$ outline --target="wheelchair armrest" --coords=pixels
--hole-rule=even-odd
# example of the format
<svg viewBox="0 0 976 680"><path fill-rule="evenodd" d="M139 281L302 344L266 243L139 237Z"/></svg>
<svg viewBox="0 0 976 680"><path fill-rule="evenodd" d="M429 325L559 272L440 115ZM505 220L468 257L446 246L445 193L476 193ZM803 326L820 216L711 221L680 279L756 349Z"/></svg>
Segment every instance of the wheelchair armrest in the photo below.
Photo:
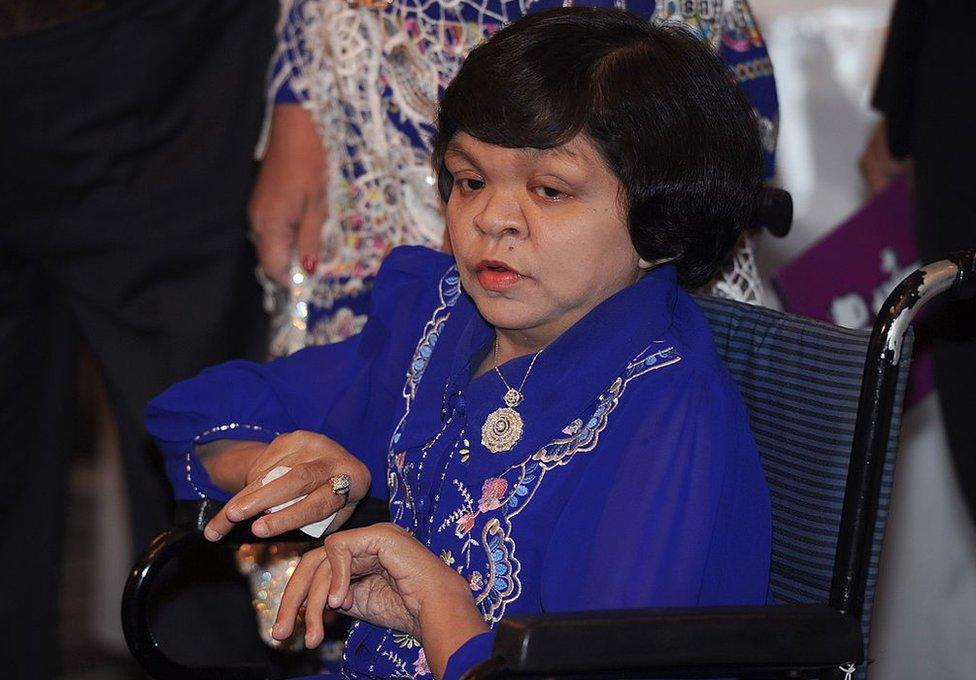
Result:
<svg viewBox="0 0 976 680"><path fill-rule="evenodd" d="M174 528L158 535L133 568L126 583L122 601L122 622L125 639L133 656L153 678L196 680L265 680L268 670L263 666L243 666L223 668L190 667L168 658L150 629L149 606L153 583L158 575L169 561L192 546L206 543L202 530L225 503L208 499L197 501L180 501L176 504ZM320 541L296 530L272 537L258 537L250 532L251 521L236 526L213 546L237 546L243 543L293 543L312 544ZM387 520L388 513L385 503L368 498L361 501L345 526L351 528Z"/></svg>
<svg viewBox="0 0 976 680"><path fill-rule="evenodd" d="M739 676L759 677L794 672L790 677L799 677L849 663L860 663L864 657L861 630L857 620L821 604L659 609L508 617L497 625L493 659L470 672L468 678L527 676L571 676L575 678L638 677L716 677Z"/></svg>

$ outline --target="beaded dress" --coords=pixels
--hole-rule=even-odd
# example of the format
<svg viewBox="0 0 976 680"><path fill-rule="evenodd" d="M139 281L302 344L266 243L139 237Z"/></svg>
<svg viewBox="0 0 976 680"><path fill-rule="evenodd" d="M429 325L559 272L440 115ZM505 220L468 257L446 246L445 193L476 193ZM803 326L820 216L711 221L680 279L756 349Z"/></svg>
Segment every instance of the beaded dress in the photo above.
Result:
<svg viewBox="0 0 976 680"><path fill-rule="evenodd" d="M545 349L524 386L524 435L509 452L491 453L478 435L489 413L501 404L506 387L494 372L472 375L492 346L494 332L462 289L451 257L425 248L401 247L389 254L375 283L369 319L361 333L343 342L307 348L271 363L229 362L176 385L149 403L146 425L160 444L178 498L228 498L209 478L195 453L195 445L218 439L272 440L278 433L300 429L326 433L360 458L372 471L371 495L387 500L392 521L405 528L468 581L476 605L490 627L511 614L639 607L756 604L767 602L771 528L769 497L744 406L735 385L716 354L707 321L695 302L677 285L675 268L664 264L597 306ZM350 631L340 672L347 678L431 678L421 644L406 634L359 622ZM453 655L446 676L453 679L486 656L492 640L491 632L471 639ZM532 356L524 356L499 366L509 376L524 375Z"/></svg>

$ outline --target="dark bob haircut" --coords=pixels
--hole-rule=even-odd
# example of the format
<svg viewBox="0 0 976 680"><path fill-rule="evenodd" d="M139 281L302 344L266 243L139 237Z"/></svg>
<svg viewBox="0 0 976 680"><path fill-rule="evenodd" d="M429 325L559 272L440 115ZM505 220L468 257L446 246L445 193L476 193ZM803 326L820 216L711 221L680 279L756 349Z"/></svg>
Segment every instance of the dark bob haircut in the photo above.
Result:
<svg viewBox="0 0 976 680"><path fill-rule="evenodd" d="M448 145L457 132L464 132L483 142L510 148L554 148L582 133L592 142L624 188L631 240L640 256L649 261L673 259L681 284L692 289L707 283L728 257L742 229L750 225L763 183L761 146L752 109L727 70L702 41L683 28L668 25L656 26L628 11L571 6L537 12L516 21L473 50L445 92L439 112L432 156L442 200L448 201L454 181L442 163Z"/></svg>

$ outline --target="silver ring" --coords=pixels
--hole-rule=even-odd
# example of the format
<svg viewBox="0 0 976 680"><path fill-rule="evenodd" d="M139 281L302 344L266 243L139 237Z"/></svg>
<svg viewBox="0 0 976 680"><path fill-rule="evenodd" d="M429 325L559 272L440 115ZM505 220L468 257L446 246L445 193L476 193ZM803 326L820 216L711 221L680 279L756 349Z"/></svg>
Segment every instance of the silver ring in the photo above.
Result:
<svg viewBox="0 0 976 680"><path fill-rule="evenodd" d="M352 480L348 474L342 474L335 475L329 478L334 494L341 496L349 496Z"/></svg>

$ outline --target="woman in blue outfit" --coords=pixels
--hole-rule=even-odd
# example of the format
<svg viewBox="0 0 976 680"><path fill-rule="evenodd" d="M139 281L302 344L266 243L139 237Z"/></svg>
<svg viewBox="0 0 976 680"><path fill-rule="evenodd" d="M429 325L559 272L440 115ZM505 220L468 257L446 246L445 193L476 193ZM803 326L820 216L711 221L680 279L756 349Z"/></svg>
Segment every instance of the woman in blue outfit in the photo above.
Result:
<svg viewBox="0 0 976 680"><path fill-rule="evenodd" d="M339 609L358 619L347 642L343 671L348 678L456 677L490 654L493 625L507 614L671 605L757 604L766 601L770 539L769 499L743 404L733 382L716 356L706 319L682 288L698 286L718 267L754 210L763 174L761 149L751 108L707 47L677 28L658 27L623 11L568 7L536 13L502 30L471 53L443 98L433 151L454 257L419 247L396 248L379 271L368 322L360 334L342 343L306 349L266 365L232 361L175 386L151 403L147 421L164 449L178 497L230 499L204 533L216 541L236 522L251 521L257 535L275 535L338 514L331 528L339 527L366 493L388 500L392 523L334 533L302 559L285 592L274 636L287 638L301 605L306 606L307 645L320 643L325 608Z"/></svg>

